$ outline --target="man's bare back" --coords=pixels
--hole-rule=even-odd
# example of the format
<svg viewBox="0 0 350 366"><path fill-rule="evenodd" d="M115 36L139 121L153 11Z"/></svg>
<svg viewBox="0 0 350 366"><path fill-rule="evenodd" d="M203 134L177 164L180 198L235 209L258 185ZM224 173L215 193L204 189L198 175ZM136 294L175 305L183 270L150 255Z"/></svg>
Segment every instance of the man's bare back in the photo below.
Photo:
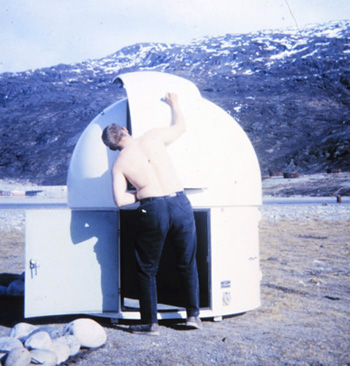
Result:
<svg viewBox="0 0 350 366"><path fill-rule="evenodd" d="M113 170L122 173L125 177L137 190L137 198L141 199L149 197L155 197L167 195L183 190L182 185L178 179L173 165L159 130L154 129L140 137L131 141L121 152L115 163Z"/></svg>

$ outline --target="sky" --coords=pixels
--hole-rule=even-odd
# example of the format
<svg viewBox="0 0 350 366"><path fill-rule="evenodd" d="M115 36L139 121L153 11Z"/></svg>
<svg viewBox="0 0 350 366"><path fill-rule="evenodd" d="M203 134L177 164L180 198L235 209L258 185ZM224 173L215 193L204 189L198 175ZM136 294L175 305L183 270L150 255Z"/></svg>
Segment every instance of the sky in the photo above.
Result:
<svg viewBox="0 0 350 366"><path fill-rule="evenodd" d="M68 64L105 57L126 46L142 42L186 43L205 36L217 36L229 33L234 34L247 33L269 29L282 29L296 26L300 29L308 24L323 23L335 20L350 19L350 0L0 0L0 72L14 72L52 66L62 63Z"/></svg>

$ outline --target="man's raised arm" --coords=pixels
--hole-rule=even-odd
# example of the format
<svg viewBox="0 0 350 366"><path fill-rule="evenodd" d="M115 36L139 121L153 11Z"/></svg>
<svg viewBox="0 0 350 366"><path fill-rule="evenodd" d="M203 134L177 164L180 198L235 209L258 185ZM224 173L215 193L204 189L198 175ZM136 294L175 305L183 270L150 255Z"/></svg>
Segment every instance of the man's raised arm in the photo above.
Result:
<svg viewBox="0 0 350 366"><path fill-rule="evenodd" d="M167 145L173 142L183 134L186 130L185 120L181 110L178 102L178 98L177 94L168 92L166 95L165 100L169 105L171 109L172 113L172 126L162 129L162 135L164 143Z"/></svg>

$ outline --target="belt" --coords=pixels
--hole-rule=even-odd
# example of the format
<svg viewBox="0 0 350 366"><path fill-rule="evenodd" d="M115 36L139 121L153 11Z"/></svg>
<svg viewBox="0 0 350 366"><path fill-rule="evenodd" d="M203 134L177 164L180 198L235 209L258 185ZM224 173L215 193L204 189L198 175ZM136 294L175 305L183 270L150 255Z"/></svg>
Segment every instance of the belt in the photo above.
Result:
<svg viewBox="0 0 350 366"><path fill-rule="evenodd" d="M174 197L183 195L184 193L183 191L179 191L172 194L163 196L149 197L141 199L139 201L141 204L152 201L167 199L172 198Z"/></svg>

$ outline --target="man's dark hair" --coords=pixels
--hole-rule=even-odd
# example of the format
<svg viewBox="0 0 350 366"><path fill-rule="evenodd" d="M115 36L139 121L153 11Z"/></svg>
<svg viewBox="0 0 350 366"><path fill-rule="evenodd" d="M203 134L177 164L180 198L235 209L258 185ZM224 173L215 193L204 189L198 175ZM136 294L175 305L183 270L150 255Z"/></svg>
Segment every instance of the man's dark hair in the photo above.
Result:
<svg viewBox="0 0 350 366"><path fill-rule="evenodd" d="M126 136L124 132L123 131L121 126L114 123L112 123L103 130L102 137L104 144L112 150L117 150L119 141L125 136Z"/></svg>

